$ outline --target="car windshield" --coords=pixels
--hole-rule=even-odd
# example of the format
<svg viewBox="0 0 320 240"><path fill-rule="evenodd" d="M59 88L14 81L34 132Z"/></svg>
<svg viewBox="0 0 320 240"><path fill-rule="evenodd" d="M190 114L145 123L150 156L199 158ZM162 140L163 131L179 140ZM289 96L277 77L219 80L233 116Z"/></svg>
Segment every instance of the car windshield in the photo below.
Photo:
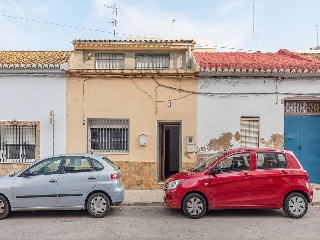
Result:
<svg viewBox="0 0 320 240"><path fill-rule="evenodd" d="M115 170L120 169L116 164L106 157L103 157L102 159L112 166Z"/></svg>
<svg viewBox="0 0 320 240"><path fill-rule="evenodd" d="M218 152L220 153L217 153L211 156L197 166L195 168L191 169L191 172L200 172L204 170L219 158L223 156L226 153L222 152Z"/></svg>

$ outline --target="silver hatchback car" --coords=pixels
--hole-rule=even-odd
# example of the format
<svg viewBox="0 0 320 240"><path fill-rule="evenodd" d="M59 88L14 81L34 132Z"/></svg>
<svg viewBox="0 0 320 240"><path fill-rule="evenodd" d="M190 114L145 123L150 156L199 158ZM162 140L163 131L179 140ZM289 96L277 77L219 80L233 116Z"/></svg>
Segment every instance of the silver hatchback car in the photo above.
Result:
<svg viewBox="0 0 320 240"><path fill-rule="evenodd" d="M124 199L124 187L119 167L107 158L91 154L65 154L48 157L40 160L18 173L0 178L0 219L6 218L11 211L36 210L69 210L86 209L91 216L99 218L108 214L111 206L117 206L121 204Z"/></svg>

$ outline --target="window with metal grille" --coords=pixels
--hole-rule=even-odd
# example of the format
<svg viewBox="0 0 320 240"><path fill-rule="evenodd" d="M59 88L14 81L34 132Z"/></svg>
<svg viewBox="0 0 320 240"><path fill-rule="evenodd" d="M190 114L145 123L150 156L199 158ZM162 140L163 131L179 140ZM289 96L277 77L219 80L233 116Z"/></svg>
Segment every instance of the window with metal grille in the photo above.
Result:
<svg viewBox="0 0 320 240"><path fill-rule="evenodd" d="M15 125L0 125L0 162L35 162L36 137L36 125L27 126Z"/></svg>
<svg viewBox="0 0 320 240"><path fill-rule="evenodd" d="M245 148L250 147L259 147L259 117L241 117L241 147Z"/></svg>
<svg viewBox="0 0 320 240"><path fill-rule="evenodd" d="M89 136L88 143L88 151L109 152L129 153L129 119L88 119L88 131L89 129L88 136Z"/></svg>
<svg viewBox="0 0 320 240"><path fill-rule="evenodd" d="M95 55L96 69L124 69L124 54L122 53L96 53Z"/></svg>
<svg viewBox="0 0 320 240"><path fill-rule="evenodd" d="M170 69L170 55L169 53L165 54L157 53L138 53L140 54L136 54L136 69Z"/></svg>

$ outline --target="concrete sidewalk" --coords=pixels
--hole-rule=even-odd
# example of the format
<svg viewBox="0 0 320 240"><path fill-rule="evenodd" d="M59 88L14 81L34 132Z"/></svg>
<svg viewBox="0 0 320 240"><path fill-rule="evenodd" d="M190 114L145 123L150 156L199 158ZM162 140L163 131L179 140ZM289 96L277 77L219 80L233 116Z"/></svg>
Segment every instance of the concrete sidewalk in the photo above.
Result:
<svg viewBox="0 0 320 240"><path fill-rule="evenodd" d="M160 205L164 205L164 201L163 200L164 194L163 190L126 190L123 205L128 206L139 206ZM314 192L312 205L320 205L320 184L312 184Z"/></svg>

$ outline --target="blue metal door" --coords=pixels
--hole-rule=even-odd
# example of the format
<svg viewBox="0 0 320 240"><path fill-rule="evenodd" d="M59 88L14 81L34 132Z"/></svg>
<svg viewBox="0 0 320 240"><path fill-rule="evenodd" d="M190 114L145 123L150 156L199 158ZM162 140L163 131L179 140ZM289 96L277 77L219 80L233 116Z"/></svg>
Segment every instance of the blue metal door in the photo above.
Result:
<svg viewBox="0 0 320 240"><path fill-rule="evenodd" d="M296 156L299 160L302 165L307 171L309 175L309 181L313 183L320 183L320 116L312 116L286 115L284 125L284 147L285 149L293 151Z"/></svg>

